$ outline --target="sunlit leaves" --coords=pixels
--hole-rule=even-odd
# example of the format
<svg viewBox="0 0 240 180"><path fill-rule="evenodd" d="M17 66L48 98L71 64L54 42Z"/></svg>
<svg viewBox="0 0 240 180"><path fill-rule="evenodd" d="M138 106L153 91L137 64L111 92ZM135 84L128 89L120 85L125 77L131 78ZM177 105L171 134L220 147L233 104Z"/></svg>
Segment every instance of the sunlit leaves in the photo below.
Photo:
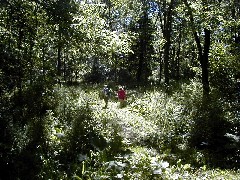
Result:
<svg viewBox="0 0 240 180"><path fill-rule="evenodd" d="M122 30L116 31L112 31L109 27L109 19L104 18L103 14L107 13L107 10L105 6L99 6L93 3L87 4L81 3L79 8L82 12L79 16L75 18L75 22L74 27L80 32L81 32L80 36L82 36L81 40L79 41L79 45L77 45L81 50L83 52L90 58L96 55L100 59L102 63L109 64L113 64L112 54L126 54L130 51L129 44L131 41L131 36L127 33L123 32ZM91 14L91 16L88 15Z"/></svg>

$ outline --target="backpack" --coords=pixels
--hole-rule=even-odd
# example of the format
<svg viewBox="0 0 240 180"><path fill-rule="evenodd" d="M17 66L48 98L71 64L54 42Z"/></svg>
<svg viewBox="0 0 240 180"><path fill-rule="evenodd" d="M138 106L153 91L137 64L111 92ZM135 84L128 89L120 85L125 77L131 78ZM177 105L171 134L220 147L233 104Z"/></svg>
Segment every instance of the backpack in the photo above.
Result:
<svg viewBox="0 0 240 180"><path fill-rule="evenodd" d="M111 96L110 95L110 92L109 87L108 89L107 87L103 89L103 94L107 97Z"/></svg>

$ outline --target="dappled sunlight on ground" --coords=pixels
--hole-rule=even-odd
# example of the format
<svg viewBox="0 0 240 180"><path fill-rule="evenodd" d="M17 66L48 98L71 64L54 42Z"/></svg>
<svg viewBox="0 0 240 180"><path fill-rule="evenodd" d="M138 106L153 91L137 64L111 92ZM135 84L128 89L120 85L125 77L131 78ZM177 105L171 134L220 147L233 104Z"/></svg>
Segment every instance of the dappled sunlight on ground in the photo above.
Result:
<svg viewBox="0 0 240 180"><path fill-rule="evenodd" d="M191 108L191 102L194 98L187 97L187 103L181 93L175 95L169 96L163 91L151 91L139 92L135 91L128 95L128 104L122 108L114 95L109 101L106 109L105 102L99 98L99 90L93 89L79 92L79 99L76 103L77 106L87 105L91 110L91 116L96 124L96 131L106 140L107 144L106 149L98 152L100 155L95 157L100 158L101 165L105 164L99 172L109 175L112 172L116 173L114 177L134 179L138 179L138 177L148 177L142 179L148 179L153 176L157 179L225 179L230 176L229 180L238 177L234 171L223 171L212 169L208 170L206 165L197 169L190 163L195 163L194 158L200 161L203 156L202 152L188 151L186 138L193 120L192 117L194 112ZM110 159L101 159L104 153L113 155ZM184 160L184 158L191 158L189 162ZM180 157L178 153L182 153ZM95 171L100 167L96 167Z"/></svg>
<svg viewBox="0 0 240 180"><path fill-rule="evenodd" d="M98 100L98 103L94 104L93 107L96 116L99 116L99 113L108 118L111 118L112 122L118 124L122 128L121 133L122 137L128 142L133 142L138 139L143 139L147 136L152 133L156 133L157 129L156 125L146 120L136 112L131 111L131 108L127 106L123 108L120 108L118 102L109 102L108 106L105 110L104 106L104 102L102 102Z"/></svg>

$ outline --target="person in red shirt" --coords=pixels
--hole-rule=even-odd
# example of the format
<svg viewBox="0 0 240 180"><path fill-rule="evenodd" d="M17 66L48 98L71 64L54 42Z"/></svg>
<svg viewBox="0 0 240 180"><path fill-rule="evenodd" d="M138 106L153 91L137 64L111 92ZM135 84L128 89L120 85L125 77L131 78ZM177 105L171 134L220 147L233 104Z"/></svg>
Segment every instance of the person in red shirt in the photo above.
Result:
<svg viewBox="0 0 240 180"><path fill-rule="evenodd" d="M126 93L124 89L122 89L124 88L120 86L118 92L117 92L119 103L120 101L120 107L123 107L125 103L126 97Z"/></svg>

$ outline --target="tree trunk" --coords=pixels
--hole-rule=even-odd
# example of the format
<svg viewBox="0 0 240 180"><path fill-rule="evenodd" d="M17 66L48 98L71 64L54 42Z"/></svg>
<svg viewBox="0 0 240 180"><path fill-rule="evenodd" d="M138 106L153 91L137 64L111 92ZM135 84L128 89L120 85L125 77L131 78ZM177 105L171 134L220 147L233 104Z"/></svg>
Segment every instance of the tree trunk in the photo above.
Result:
<svg viewBox="0 0 240 180"><path fill-rule="evenodd" d="M189 15L190 17L191 25L194 36L197 46L199 56L199 60L201 65L202 71L202 80L203 90L203 94L205 97L209 94L210 90L209 82L208 71L209 62L208 58L210 46L210 34L211 34L210 30L209 30L205 28L204 30L205 34L204 45L204 50L202 50L202 48L199 36L198 35L195 26L192 12L191 8L187 1L188 0L184 0L185 5L187 6Z"/></svg>
<svg viewBox="0 0 240 180"><path fill-rule="evenodd" d="M61 26L59 23L58 36L58 45L57 49L58 47L57 52L57 75L60 76L61 76L62 63L61 60L62 42L61 43L62 39Z"/></svg>
<svg viewBox="0 0 240 180"><path fill-rule="evenodd" d="M210 91L209 82L209 77L208 73L209 74L208 70L209 64L209 60L208 58L210 46L210 32L211 34L210 30L206 29L204 29L205 34L204 51L201 62L202 70L202 77L203 91L205 95L208 95Z"/></svg>
<svg viewBox="0 0 240 180"><path fill-rule="evenodd" d="M143 54L141 52L140 55L138 63L138 67L136 77L138 83L140 83L142 79L142 75L143 65L143 60L144 62L143 58Z"/></svg>
<svg viewBox="0 0 240 180"><path fill-rule="evenodd" d="M165 19L165 23L163 33L164 39L165 37L166 42L164 46L164 68L165 84L168 85L169 83L169 53L171 44L171 40L172 24L172 12L174 1L175 0L171 0L167 13L167 15Z"/></svg>
<svg viewBox="0 0 240 180"><path fill-rule="evenodd" d="M161 50L160 53L159 58L160 56L159 61L159 67L160 65L159 70L159 85L161 83L162 79L162 73L163 65L162 56L163 52Z"/></svg>
<svg viewBox="0 0 240 180"><path fill-rule="evenodd" d="M180 79L180 58L181 46L182 32L182 27L180 27L179 34L178 43L178 47L176 55L175 74L177 79Z"/></svg>
<svg viewBox="0 0 240 180"><path fill-rule="evenodd" d="M166 44L165 42L164 51L164 70L165 84L168 85L169 83L169 54L170 46L170 42L167 40ZM170 40L170 37L169 38Z"/></svg>

